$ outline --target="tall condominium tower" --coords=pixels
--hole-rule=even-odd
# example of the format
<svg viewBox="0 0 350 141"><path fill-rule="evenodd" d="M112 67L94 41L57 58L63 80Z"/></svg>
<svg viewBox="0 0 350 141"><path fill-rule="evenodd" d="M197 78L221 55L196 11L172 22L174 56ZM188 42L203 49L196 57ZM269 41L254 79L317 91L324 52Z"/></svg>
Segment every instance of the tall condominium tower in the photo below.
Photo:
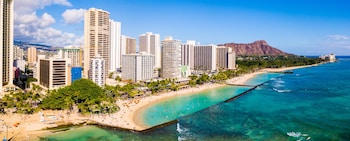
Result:
<svg viewBox="0 0 350 141"><path fill-rule="evenodd" d="M12 0L1 0L0 3L0 33L0 42L1 40L0 49L0 72L1 70L0 77L0 97L4 96L3 95L3 85L7 84L11 85L13 82L12 83L13 77L13 44L14 40L13 33L13 25L14 20L13 17L14 1Z"/></svg>
<svg viewBox="0 0 350 141"><path fill-rule="evenodd" d="M110 34L111 40L110 46L111 44L110 57L110 66L109 71L112 72L116 71L117 69L121 67L121 47L121 24L122 23L111 20L110 21Z"/></svg>
<svg viewBox="0 0 350 141"><path fill-rule="evenodd" d="M194 69L194 51L195 41L190 40L189 39L186 43L181 46L181 65L186 66L187 66L191 69Z"/></svg>
<svg viewBox="0 0 350 141"><path fill-rule="evenodd" d="M194 69L197 70L216 70L216 50L217 46L215 45L198 45L194 46Z"/></svg>
<svg viewBox="0 0 350 141"><path fill-rule="evenodd" d="M236 60L235 57L235 52L231 50L233 49L231 48L229 48L224 46L220 46L218 47L217 48L217 67L221 69L235 69Z"/></svg>
<svg viewBox="0 0 350 141"><path fill-rule="evenodd" d="M122 64L123 64L122 71L122 79L128 80L129 79L136 82L141 80L149 80L153 78L154 70L154 62L155 58L154 55L149 54L145 54L141 53L142 54L131 54L123 55Z"/></svg>
<svg viewBox="0 0 350 141"><path fill-rule="evenodd" d="M107 72L103 69L107 68L105 66L106 61L101 57L99 56L94 57L96 58L91 59L90 64L89 74L89 78L98 85L102 87L103 86L105 85L106 79L106 75L103 73Z"/></svg>
<svg viewBox="0 0 350 141"><path fill-rule="evenodd" d="M173 40L172 37L167 37L166 39L161 42L162 46L161 51L161 77L164 78L180 78L181 76L181 41L177 40Z"/></svg>
<svg viewBox="0 0 350 141"><path fill-rule="evenodd" d="M103 77L105 80L108 74L108 70L110 67L110 29L109 16L109 12L99 9L91 8L85 13L84 26L84 73L83 73L85 78L88 77L89 68L90 68L90 63L91 59L95 58L98 54L105 60L104 71L106 71L102 74L106 75Z"/></svg>
<svg viewBox="0 0 350 141"><path fill-rule="evenodd" d="M161 59L160 50L160 35L158 34L154 34L151 32L147 32L147 33L139 35L139 52L145 52L150 54L155 55L155 66L156 68L160 68Z"/></svg>

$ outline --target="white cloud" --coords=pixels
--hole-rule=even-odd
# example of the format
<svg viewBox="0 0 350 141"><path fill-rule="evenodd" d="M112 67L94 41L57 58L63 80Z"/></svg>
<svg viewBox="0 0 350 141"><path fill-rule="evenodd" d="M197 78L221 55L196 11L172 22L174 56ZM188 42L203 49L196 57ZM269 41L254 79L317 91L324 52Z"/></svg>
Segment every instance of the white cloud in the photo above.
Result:
<svg viewBox="0 0 350 141"><path fill-rule="evenodd" d="M326 40L321 40L321 46L327 47L325 48L330 51L327 52L332 52L337 54L341 54L348 53L350 48L350 36L344 35L327 35L326 38Z"/></svg>
<svg viewBox="0 0 350 141"><path fill-rule="evenodd" d="M72 6L71 3L70 3L66 0L53 0L53 3L56 4L66 6Z"/></svg>
<svg viewBox="0 0 350 141"><path fill-rule="evenodd" d="M56 21L53 16L46 12L41 15L39 15L35 12L39 9L43 9L48 6L53 5L71 6L72 5L66 0L17 0L15 1L14 18L14 31L16 40L27 41L33 43L39 43L56 46L77 45L81 44L83 42L81 38L71 33L63 32L60 30L53 28L52 26Z"/></svg>
<svg viewBox="0 0 350 141"><path fill-rule="evenodd" d="M48 13L44 13L41 18L42 19L38 19L41 21L39 26L41 27L45 27L49 26L54 23L55 23L55 19L50 15Z"/></svg>
<svg viewBox="0 0 350 141"><path fill-rule="evenodd" d="M328 37L327 35L328 39L333 40L349 40L350 38L349 36L343 35L328 35Z"/></svg>
<svg viewBox="0 0 350 141"><path fill-rule="evenodd" d="M66 0L16 0L14 1L15 5L15 12L20 14L25 13L32 13L38 9L42 9L47 6L55 4L57 5L68 6L73 6Z"/></svg>
<svg viewBox="0 0 350 141"><path fill-rule="evenodd" d="M64 17L64 22L67 24L77 24L83 20L84 18L84 14L86 10L87 9L67 9L62 15L63 19Z"/></svg>

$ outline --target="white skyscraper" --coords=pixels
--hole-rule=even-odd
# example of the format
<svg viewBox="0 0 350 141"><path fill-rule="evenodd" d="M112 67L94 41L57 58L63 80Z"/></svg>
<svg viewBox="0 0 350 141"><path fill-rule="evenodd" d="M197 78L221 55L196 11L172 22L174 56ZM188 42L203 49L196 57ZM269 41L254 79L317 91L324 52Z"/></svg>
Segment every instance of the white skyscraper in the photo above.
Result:
<svg viewBox="0 0 350 141"><path fill-rule="evenodd" d="M13 82L13 59L14 61L13 54L13 44L14 40L13 33L13 26L14 18L13 20L14 1L12 0L1 0L0 3L0 33L0 42L1 40L0 49L0 97L4 96L3 95L3 84L8 84L8 86L11 86Z"/></svg>
<svg viewBox="0 0 350 141"><path fill-rule="evenodd" d="M160 68L161 64L160 66L161 61L161 57L160 53L161 53L160 49L161 45L160 40L160 35L158 34L154 34L151 32L147 32L147 33L139 35L139 52L145 52L150 54L155 55L155 66L156 68Z"/></svg>
<svg viewBox="0 0 350 141"><path fill-rule="evenodd" d="M110 32L111 41L110 46L111 44L110 58L111 56L110 62L110 66L109 71L112 72L118 70L116 69L121 67L121 32L121 24L122 23L111 20L110 21L110 28L111 34Z"/></svg>
<svg viewBox="0 0 350 141"><path fill-rule="evenodd" d="M132 80L136 82L142 80L149 80L153 78L154 62L155 58L154 55L146 54L140 53L142 54L131 54L123 55L122 64L123 64L122 71L122 79L127 80L131 79Z"/></svg>
<svg viewBox="0 0 350 141"><path fill-rule="evenodd" d="M91 59L90 64L89 75L89 79L90 79L98 85L102 87L103 85L104 87L106 78L105 71L105 63L106 61L101 57L97 55L95 58Z"/></svg>
<svg viewBox="0 0 350 141"><path fill-rule="evenodd" d="M161 56L161 77L164 78L180 78L181 76L181 41L177 40L173 40L172 37L167 37L166 39L161 42L162 46L161 51L162 51Z"/></svg>

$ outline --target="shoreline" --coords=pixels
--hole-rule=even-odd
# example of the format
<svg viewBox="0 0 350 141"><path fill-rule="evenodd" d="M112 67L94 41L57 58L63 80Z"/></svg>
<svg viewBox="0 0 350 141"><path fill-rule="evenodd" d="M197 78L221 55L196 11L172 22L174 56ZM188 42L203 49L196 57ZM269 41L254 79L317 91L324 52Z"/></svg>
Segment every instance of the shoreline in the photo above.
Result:
<svg viewBox="0 0 350 141"><path fill-rule="evenodd" d="M132 117L132 122L138 125L142 125L147 129L142 129L145 130L149 129L155 126L149 126L145 124L144 124L142 116L146 110L148 108L154 105L155 104L162 102L165 100L168 100L176 97L183 96L188 96L200 93L201 92L207 91L211 89L215 89L227 86L224 84L213 83L211 84L204 84L199 86L186 89L182 91L175 91L167 93L167 95L154 97L154 98L147 99L147 101L146 102L141 104L138 106L133 108L135 111L131 113L130 112L130 117Z"/></svg>
<svg viewBox="0 0 350 141"><path fill-rule="evenodd" d="M149 107L153 106L153 105L163 101L164 100L170 99L178 96L185 95L190 95L202 92L210 89L215 88L226 86L227 82L228 83L236 85L244 85L250 80L254 78L258 75L266 73L270 73L283 72L285 71L297 69L311 67L319 65L320 64L314 64L316 65L297 66L293 67L275 68L266 68L252 73L246 74L232 78L233 79L226 80L226 84L220 84L214 83L218 85L213 87L200 86L200 87L197 91L193 91L192 88L186 89L186 91L192 90L189 93L177 91L175 92L169 92L171 93L175 93L175 95L170 95L159 97L158 98L153 100L154 101L148 101L148 104L146 103L139 104L137 107L133 107L132 110L134 112L129 113L130 120L131 118L133 123L133 124L143 126L141 127L146 127L144 123L143 122L142 116L146 109ZM176 93L180 93L179 95ZM148 127L148 129L150 128L152 127Z"/></svg>
<svg viewBox="0 0 350 141"><path fill-rule="evenodd" d="M62 119L57 120L57 122L62 121L66 123L70 122L76 125L75 123L80 123L88 121L93 122L99 125L108 127L128 130L133 131L142 131L151 128L143 123L142 116L143 112L149 107L153 105L166 99L170 99L177 96L188 95L195 94L209 89L221 87L226 86L226 84L212 83L208 83L198 86L180 90L161 93L141 98L126 100L119 100L115 103L121 108L118 112L112 114L96 115L91 115L88 117L83 117L77 114L66 115L61 113ZM21 139L25 140L32 139L36 137L38 139L39 136L45 136L53 133L45 129L49 127L54 127L59 125L57 124L46 124L39 121L39 117L38 113L36 113L32 115L27 115L15 114L5 115L5 122L10 126L19 121L24 123L20 123L18 127L9 129L9 133L13 133L8 137L16 137L16 139ZM268 73L284 72L285 71L316 66L320 64L314 64L316 65L298 66L294 67L276 68L268 68L264 69L251 73L235 77L226 81L226 83L241 85L243 85L250 80L254 78L259 74ZM0 138L3 138L6 132L3 126L1 126ZM49 111L48 114L57 112L57 114L65 111ZM20 119L26 116L26 120ZM2 120L4 115L0 115Z"/></svg>

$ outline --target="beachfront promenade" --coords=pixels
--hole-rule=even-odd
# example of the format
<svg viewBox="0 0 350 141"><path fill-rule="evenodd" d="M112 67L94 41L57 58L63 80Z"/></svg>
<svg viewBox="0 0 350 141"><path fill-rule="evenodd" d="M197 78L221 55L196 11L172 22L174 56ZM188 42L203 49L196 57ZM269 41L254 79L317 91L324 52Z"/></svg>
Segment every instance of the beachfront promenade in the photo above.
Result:
<svg viewBox="0 0 350 141"><path fill-rule="evenodd" d="M143 124L142 117L140 114L140 110L146 106L156 103L163 100L172 98L176 96L194 94L204 90L209 89L221 87L227 84L209 83L200 86L184 89L177 91L173 91L156 95L141 98L125 100L119 100L116 102L120 109L118 112L110 114L90 115L81 116L75 113L67 114L67 111L43 111L43 115L53 115L57 116L57 120L50 122L44 122L40 121L40 116L38 112L32 115L24 115L16 114L0 115L2 120L8 125L8 138L15 137L18 139L22 139L24 140L32 138L36 138L48 133L50 131L42 131L42 129L53 127L64 124L69 124L94 123L99 125L108 127L128 130L141 132L153 128ZM262 70L252 73L243 75L226 81L226 83L234 85L246 85L246 82L251 79L260 74L270 72L277 72L300 68L308 66L303 66L299 67L295 67L275 69L266 69ZM6 132L4 124L0 123L0 137L4 137ZM13 126L16 124L18 126Z"/></svg>

